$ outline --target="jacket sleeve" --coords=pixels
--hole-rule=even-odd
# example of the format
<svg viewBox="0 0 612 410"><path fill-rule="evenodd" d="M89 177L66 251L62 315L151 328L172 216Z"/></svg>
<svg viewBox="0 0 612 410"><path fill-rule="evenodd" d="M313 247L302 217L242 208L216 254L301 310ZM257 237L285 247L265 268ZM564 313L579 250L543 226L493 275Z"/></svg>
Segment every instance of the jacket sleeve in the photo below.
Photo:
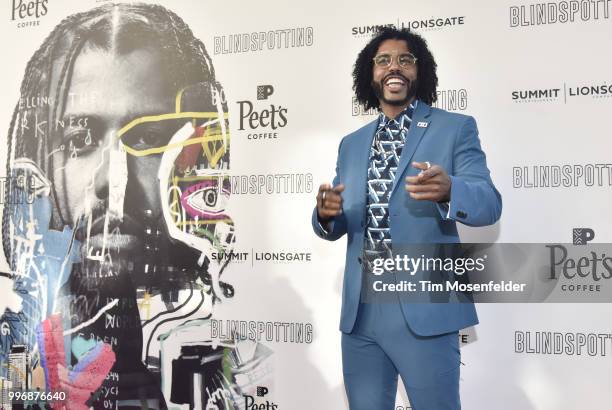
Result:
<svg viewBox="0 0 612 410"><path fill-rule="evenodd" d="M462 125L456 138L453 153L453 168L450 174L451 186L450 203L446 206L438 206L442 219L451 219L469 226L484 226L493 224L500 218L502 209L502 197L494 185L490 177L490 172L487 166L485 153L481 149L476 123L473 117L467 117Z"/></svg>
<svg viewBox="0 0 612 410"><path fill-rule="evenodd" d="M342 237L347 231L347 225L346 218L344 213L332 218L327 225L327 230L323 227L318 218L316 205L312 213L311 221L313 229L316 235L323 239L327 240L334 241ZM336 165L336 172L332 184L334 187L339 184L341 180L340 176L341 154L342 145L347 137L345 137L341 142L338 149L338 153Z"/></svg>

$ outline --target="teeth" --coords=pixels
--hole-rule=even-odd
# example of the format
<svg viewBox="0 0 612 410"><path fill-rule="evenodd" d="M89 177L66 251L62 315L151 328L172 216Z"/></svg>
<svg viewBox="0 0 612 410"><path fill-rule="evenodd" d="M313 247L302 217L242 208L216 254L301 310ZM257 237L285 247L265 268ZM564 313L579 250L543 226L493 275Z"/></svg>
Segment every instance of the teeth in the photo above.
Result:
<svg viewBox="0 0 612 410"><path fill-rule="evenodd" d="M388 85L397 84L403 85L404 83L405 82L399 79L393 78L388 80L387 80L386 84Z"/></svg>

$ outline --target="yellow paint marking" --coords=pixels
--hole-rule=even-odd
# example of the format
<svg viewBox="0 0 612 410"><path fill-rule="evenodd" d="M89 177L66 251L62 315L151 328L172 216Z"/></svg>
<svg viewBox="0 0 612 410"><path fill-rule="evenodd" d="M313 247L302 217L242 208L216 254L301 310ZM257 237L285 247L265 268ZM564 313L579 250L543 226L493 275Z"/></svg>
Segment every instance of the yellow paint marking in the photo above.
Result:
<svg viewBox="0 0 612 410"><path fill-rule="evenodd" d="M180 113L181 111L181 101L184 90L185 89L181 89L177 94L175 104L175 111L176 113Z"/></svg>
<svg viewBox="0 0 612 410"><path fill-rule="evenodd" d="M151 298L149 293L145 291L144 296L142 301L138 303L139 310L140 309L145 308L146 310L146 317L145 321L150 319Z"/></svg>
<svg viewBox="0 0 612 410"><path fill-rule="evenodd" d="M128 154L139 157L162 153L169 149L172 149L178 147L183 147L199 143L216 141L220 141L224 139L224 136L220 134L213 134L215 135L205 136L194 138L188 139L182 142L167 145L160 147L151 148L142 150L137 150L128 146L124 144L124 148Z"/></svg>
<svg viewBox="0 0 612 410"><path fill-rule="evenodd" d="M117 134L118 138L120 138L127 132L136 126L144 123L155 122L170 119L204 118L205 119L215 119L219 117L219 114L216 112L183 112L181 113L172 113L149 116L144 116L133 120L129 123L120 129ZM223 113L223 118L227 120L229 116L228 113Z"/></svg>

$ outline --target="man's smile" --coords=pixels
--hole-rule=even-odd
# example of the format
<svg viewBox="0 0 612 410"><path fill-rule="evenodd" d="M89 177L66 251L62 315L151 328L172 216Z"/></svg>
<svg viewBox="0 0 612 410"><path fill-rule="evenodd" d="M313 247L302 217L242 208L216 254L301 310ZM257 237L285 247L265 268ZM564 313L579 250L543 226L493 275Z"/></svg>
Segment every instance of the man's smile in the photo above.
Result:
<svg viewBox="0 0 612 410"><path fill-rule="evenodd" d="M396 93L406 89L408 81L405 77L397 74L393 74L386 77L383 82L383 86L391 92Z"/></svg>

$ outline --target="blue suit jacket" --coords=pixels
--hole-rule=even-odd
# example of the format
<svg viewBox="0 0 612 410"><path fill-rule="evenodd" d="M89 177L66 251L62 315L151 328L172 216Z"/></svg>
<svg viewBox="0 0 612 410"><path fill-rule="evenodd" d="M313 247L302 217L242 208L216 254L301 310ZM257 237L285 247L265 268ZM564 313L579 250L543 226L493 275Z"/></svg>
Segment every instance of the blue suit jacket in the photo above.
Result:
<svg viewBox="0 0 612 410"><path fill-rule="evenodd" d="M400 160L389 204L391 238L393 243L459 243L456 221L471 226L483 226L495 223L500 217L502 206L501 196L491 181L484 153L481 148L475 121L472 117L440 110L418 101ZM327 240L337 240L347 233L348 239L344 274L340 330L348 334L352 331L356 318L360 300L362 268L361 259L366 221L366 191L370 149L379 118L343 138L339 147L334 185L346 184L343 194L343 213L332 220L328 232L320 228L315 207L312 217L313 229L318 236ZM408 325L416 334L424 336L436 335L458 330L479 323L473 303L423 303L413 304L403 303L401 307ZM447 219L448 208L430 201L419 201L411 199L404 187L404 177L417 175L419 170L409 165L413 161L422 162L427 161L442 166L451 177L450 215Z"/></svg>

